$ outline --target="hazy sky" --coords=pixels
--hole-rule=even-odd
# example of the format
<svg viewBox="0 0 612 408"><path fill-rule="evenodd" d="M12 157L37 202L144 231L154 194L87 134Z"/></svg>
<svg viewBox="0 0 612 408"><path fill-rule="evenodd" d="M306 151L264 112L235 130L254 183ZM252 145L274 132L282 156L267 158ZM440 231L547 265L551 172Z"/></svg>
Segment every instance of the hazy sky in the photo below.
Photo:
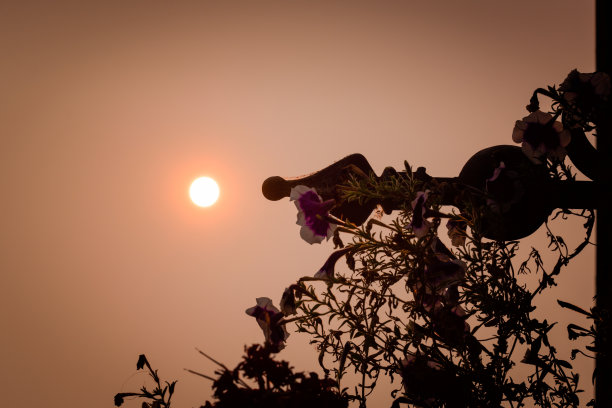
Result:
<svg viewBox="0 0 612 408"><path fill-rule="evenodd" d="M518 1L181 1L74 1L5 1L0 4L0 190L2 194L0 218L0 384L4 407L111 407L114 393L139 389L145 377L134 374L138 354L145 353L164 379L178 379L176 407L196 407L210 397L210 384L182 370L186 367L211 374L215 368L194 351L197 346L230 366L238 362L245 345L263 340L257 324L243 312L260 296L270 296L277 305L283 289L303 275L314 274L332 248L331 243L312 247L300 239L294 206L287 201L269 202L261 195L261 182L270 175L294 176L317 170L350 153L363 152L377 172L390 165L401 168L404 158L438 176L456 176L467 159L478 150L496 144L511 144L511 131L536 87L560 83L571 69L594 71L594 2L574 0ZM588 307L593 293L593 250L587 251L567 270L551 300L557 297ZM202 209L190 203L187 193L190 182L202 174L218 179L222 193L216 206ZM301 370L316 369L316 354L305 338L293 333L280 356ZM372 406L389 406L386 392L376 396ZM582 385L591 391L587 362ZM532 241L544 247L541 232ZM560 308L550 305L551 319Z"/></svg>

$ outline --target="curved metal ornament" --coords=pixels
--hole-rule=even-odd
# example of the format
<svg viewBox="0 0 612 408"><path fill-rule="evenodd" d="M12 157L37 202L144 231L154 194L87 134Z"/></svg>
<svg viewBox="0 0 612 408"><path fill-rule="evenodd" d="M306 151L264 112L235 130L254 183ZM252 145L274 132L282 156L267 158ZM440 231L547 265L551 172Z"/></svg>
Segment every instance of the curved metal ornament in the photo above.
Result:
<svg viewBox="0 0 612 408"><path fill-rule="evenodd" d="M465 216L473 221L479 233L487 238L497 240L516 240L532 234L545 222L554 208L594 208L596 200L593 182L568 181L554 182L549 178L546 166L533 164L518 146L500 145L483 149L470 158L456 178L430 177L422 167L411 175L426 184L431 180L444 183L448 186L441 199L441 204L456 206ZM378 204L382 205L386 213L402 208L401 203L381 203L371 199L361 203L343 201L339 186L347 182L351 175L374 175L374 170L362 154L352 154L319 171L301 177L285 178L274 176L265 180L262 186L263 195L270 200L276 201L289 196L292 186L303 185L315 188L323 200L335 199L340 204L330 212L334 215L358 225L364 223ZM387 168L378 179L383 180L389 177L406 177L406 173Z"/></svg>
<svg viewBox="0 0 612 408"><path fill-rule="evenodd" d="M500 145L481 150L468 160L461 171L458 179L461 184L472 187L474 192L470 196L472 203L471 210L482 209L480 214L465 214L476 221L483 236L497 240L513 240L525 237L536 231L547 219L554 207L549 203L553 188L548 178L546 166L542 165L534 165L517 146ZM499 167L503 165L503 170L495 180L491 180ZM459 208L465 213L468 208Z"/></svg>
<svg viewBox="0 0 612 408"><path fill-rule="evenodd" d="M291 189L297 185L303 185L314 188L323 200L333 199L341 203L341 193L337 187L347 182L351 174L360 173L364 175L374 174L373 170L366 158L360 154L352 154L319 171L303 176L291 178L284 178L277 176L267 178L262 185L262 193L269 200L276 201L289 196ZM371 201L361 203L344 201L341 205L334 208L331 212L334 216L347 220L355 224L359 225L366 221L378 203Z"/></svg>

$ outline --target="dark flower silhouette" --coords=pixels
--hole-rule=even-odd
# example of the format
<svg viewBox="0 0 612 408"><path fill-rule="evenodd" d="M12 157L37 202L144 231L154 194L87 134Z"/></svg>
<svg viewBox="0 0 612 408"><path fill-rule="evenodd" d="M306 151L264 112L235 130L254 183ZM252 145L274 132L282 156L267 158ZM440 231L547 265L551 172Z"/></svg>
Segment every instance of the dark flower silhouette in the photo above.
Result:
<svg viewBox="0 0 612 408"><path fill-rule="evenodd" d="M328 377L320 379L316 373L307 374L299 372L295 373L286 361L276 361L270 355L275 351L267 346L253 345L245 349L246 354L236 368L230 370L224 367L222 371L217 371L218 377L213 384L215 403L208 402L200 408L309 408L313 407L322 408L348 408L348 399L338 391L336 382ZM250 386L247 382L254 382L257 386Z"/></svg>
<svg viewBox="0 0 612 408"><path fill-rule="evenodd" d="M564 158L566 153L564 148L569 144L571 137L570 132L564 129L561 122L555 121L553 116L547 113L538 110L520 120L516 121L512 136L513 141L522 144L522 148L527 157L536 164L540 164L548 158L552 158L560 160Z"/></svg>
<svg viewBox="0 0 612 408"><path fill-rule="evenodd" d="M605 72L581 73L575 69L570 72L565 80L559 87L563 99L571 112L569 120L570 126L576 123L586 124L590 122L594 123L598 121L605 112L602 108L609 99L612 87L610 76Z"/></svg>
<svg viewBox="0 0 612 408"><path fill-rule="evenodd" d="M274 350L279 351L285 347L285 342L289 334L286 330L285 326L282 321L284 315L274 306L269 298L265 297L256 298L257 305L246 310L246 314L255 317L257 322L264 333L266 343L270 345Z"/></svg>
<svg viewBox="0 0 612 408"><path fill-rule="evenodd" d="M428 197L428 191L420 191L416 193L416 197L411 203L413 211L412 222L411 220L410 226L417 237L420 238L426 235L430 227L430 223L425 219L426 210L425 203Z"/></svg>
<svg viewBox="0 0 612 408"><path fill-rule="evenodd" d="M137 370L143 369L145 365L150 368L150 366L144 354L141 354L137 362Z"/></svg>
<svg viewBox="0 0 612 408"><path fill-rule="evenodd" d="M296 314L296 303L294 293L294 284L284 290L281 298L280 303L281 312L286 316L292 315Z"/></svg>

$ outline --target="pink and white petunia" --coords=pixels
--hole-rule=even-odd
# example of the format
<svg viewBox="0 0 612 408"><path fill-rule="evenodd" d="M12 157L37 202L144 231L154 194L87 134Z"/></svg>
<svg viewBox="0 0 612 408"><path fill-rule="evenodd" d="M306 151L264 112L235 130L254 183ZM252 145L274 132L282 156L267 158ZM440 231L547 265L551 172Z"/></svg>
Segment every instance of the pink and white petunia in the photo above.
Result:
<svg viewBox="0 0 612 408"><path fill-rule="evenodd" d="M277 309L272 303L271 299L264 297L256 298L256 305L246 310L246 314L250 316L255 317L257 322L264 333L265 341L268 345L272 346L276 351L282 350L285 346L285 342L289 335L282 320L284 314Z"/></svg>
<svg viewBox="0 0 612 408"><path fill-rule="evenodd" d="M300 233L301 237L307 242L311 244L316 243L320 243L325 239L329 239L333 234L337 226L329 221L329 212L335 205L335 200L329 200L323 201L314 188L310 188L303 185L299 185L292 188L290 194L290 200L295 202L298 211L297 220L297 224L302 226Z"/></svg>
<svg viewBox="0 0 612 408"><path fill-rule="evenodd" d="M562 123L554 120L553 116L547 113L538 110L520 120L516 121L512 136L513 141L517 143L521 143L523 151L530 160L536 164L542 164L548 158L553 158L561 160L566 156L565 147L570 143L571 137L570 132L564 129Z"/></svg>
<svg viewBox="0 0 612 408"><path fill-rule="evenodd" d="M559 87L559 91L563 93L563 97L569 102L590 105L599 99L604 101L609 98L612 88L612 84L609 75L604 72L582 73L574 69L568 75L564 81Z"/></svg>

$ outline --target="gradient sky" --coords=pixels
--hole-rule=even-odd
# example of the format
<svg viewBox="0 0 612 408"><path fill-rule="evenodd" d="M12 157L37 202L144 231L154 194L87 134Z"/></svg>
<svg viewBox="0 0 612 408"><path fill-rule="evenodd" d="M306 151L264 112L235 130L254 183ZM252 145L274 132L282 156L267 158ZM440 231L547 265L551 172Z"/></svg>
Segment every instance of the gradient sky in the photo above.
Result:
<svg viewBox="0 0 612 408"><path fill-rule="evenodd" d="M260 183L270 175L294 176L317 170L350 153L362 152L379 174L386 165L401 168L404 159L436 176L456 176L467 159L478 150L496 144L511 144L511 131L536 87L560 83L571 69L594 71L594 2L573 0L519 1L190 1L74 1L5 1L0 4L0 190L2 194L0 218L0 362L3 405L13 407L111 407L114 393L139 389L145 377L134 372L138 354L145 353L164 379L178 379L176 407L196 407L210 397L210 384L182 370L188 368L211 374L215 367L196 353L195 346L229 365L237 364L245 345L263 340L257 324L243 312L260 296L270 296L277 305L283 289L303 275L314 274L331 250L331 243L312 247L300 239L294 204L264 200ZM554 321L560 309L552 303L558 297L589 308L594 279L593 250L589 249L566 270L544 311ZM199 208L190 203L187 193L190 182L201 174L219 181L222 196L214 207ZM305 338L293 333L281 355L300 370L317 369L316 354ZM387 390L374 396L372 407L389 405ZM583 362L583 387L591 394L589 363ZM524 244L545 246L542 230ZM580 227L563 227L570 238ZM565 326L559 325L560 338L565 338Z"/></svg>

